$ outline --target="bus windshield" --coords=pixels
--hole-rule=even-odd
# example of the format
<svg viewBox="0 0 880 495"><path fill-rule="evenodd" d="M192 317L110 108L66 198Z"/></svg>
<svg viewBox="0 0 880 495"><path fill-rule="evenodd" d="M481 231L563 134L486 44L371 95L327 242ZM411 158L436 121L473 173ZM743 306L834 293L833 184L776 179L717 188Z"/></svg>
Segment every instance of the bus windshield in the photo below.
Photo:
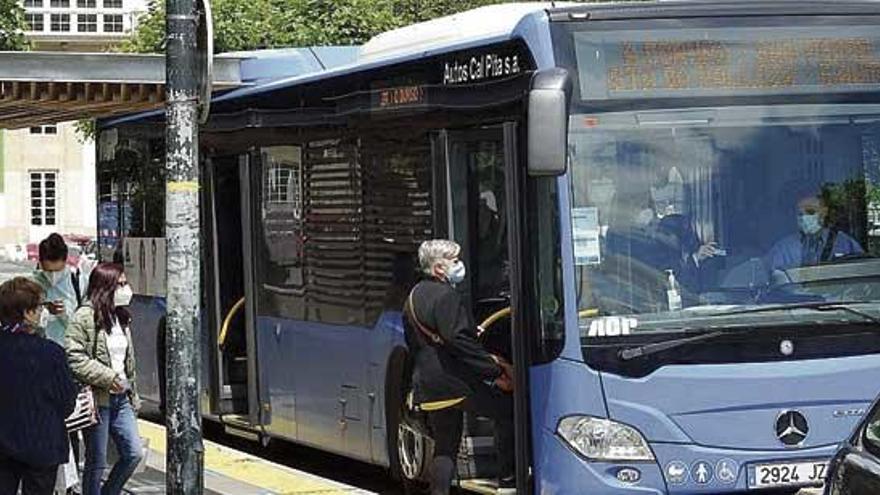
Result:
<svg viewBox="0 0 880 495"><path fill-rule="evenodd" d="M875 104L880 86L880 39L861 26L828 27L803 28L765 27L622 31L574 31L571 35L578 82L570 123L572 195L571 221L581 330L584 337L597 333L596 320L612 317L613 337L725 326L816 325L845 320L845 316L792 308L824 308L821 303L844 303L875 316L880 304L880 175L880 105ZM851 313L853 320L864 324L865 318Z"/></svg>

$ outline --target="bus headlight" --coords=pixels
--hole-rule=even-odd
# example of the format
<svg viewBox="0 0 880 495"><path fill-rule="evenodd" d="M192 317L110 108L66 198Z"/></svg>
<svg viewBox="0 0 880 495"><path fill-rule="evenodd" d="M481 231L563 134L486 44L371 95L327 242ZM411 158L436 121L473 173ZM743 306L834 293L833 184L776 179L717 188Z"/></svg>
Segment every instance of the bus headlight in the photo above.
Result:
<svg viewBox="0 0 880 495"><path fill-rule="evenodd" d="M601 461L651 461L655 458L644 436L636 429L627 425L610 420L586 416L571 416L562 419L557 428L558 435L574 450L590 460Z"/></svg>

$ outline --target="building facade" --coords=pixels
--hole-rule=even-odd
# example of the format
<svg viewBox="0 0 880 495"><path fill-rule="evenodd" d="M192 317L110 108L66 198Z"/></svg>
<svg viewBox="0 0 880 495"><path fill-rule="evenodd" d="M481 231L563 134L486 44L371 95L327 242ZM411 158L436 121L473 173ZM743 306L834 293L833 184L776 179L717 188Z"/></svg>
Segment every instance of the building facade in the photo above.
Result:
<svg viewBox="0 0 880 495"><path fill-rule="evenodd" d="M74 121L15 130L0 130L0 256L19 257L25 256L27 244L37 242L52 232L70 235L95 237L97 221L95 171L95 144L78 134ZM127 38L136 26L138 17L148 9L145 0L22 0L27 24L27 37L34 51L103 52L112 50Z"/></svg>

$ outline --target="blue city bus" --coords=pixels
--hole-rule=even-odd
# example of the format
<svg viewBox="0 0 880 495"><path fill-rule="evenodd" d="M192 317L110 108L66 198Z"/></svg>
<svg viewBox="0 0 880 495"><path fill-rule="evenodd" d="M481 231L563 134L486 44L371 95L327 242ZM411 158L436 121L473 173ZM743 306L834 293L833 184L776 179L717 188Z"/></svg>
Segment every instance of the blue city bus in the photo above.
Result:
<svg viewBox="0 0 880 495"><path fill-rule="evenodd" d="M203 386L204 416L252 440L285 439L386 467L409 489L420 489L431 457L431 436L405 402L410 374L401 321L401 304L418 277L415 252L425 238L453 238L461 244L469 276L459 286L482 329L483 345L514 362L518 484L520 493L660 494L727 493L767 490L787 493L822 484L827 461L875 396L880 378L880 258L880 2L742 0L607 4L513 4L487 7L381 34L361 47L354 61L305 67L301 72L214 96L211 119L200 131ZM153 268L165 266L162 220L163 114L155 112L99 122L99 181L132 181L127 187L101 187L105 191L125 191L133 212L119 255L139 287L134 309L141 384L145 397L162 408L164 365L163 283ZM493 493L492 425L483 418L467 416L457 472L461 488Z"/></svg>

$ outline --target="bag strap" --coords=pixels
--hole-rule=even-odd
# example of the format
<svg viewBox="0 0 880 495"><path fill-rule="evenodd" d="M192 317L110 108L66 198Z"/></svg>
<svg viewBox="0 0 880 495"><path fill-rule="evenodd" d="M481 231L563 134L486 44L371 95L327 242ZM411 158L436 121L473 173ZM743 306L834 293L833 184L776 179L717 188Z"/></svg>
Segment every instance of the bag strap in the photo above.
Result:
<svg viewBox="0 0 880 495"><path fill-rule="evenodd" d="M79 281L79 277L80 271L76 270L75 272L71 271L71 280L77 302L77 307L82 306L82 299L80 286Z"/></svg>
<svg viewBox="0 0 880 495"><path fill-rule="evenodd" d="M414 287L409 295L405 304L404 309L411 322L416 326L429 341L436 345L443 345L443 340L439 334L423 324L418 318L415 313L413 302L413 296L415 289Z"/></svg>
<svg viewBox="0 0 880 495"><path fill-rule="evenodd" d="M830 261L833 248L836 242L838 231L836 228L831 228L829 232L822 250L819 260L820 262L825 261Z"/></svg>

